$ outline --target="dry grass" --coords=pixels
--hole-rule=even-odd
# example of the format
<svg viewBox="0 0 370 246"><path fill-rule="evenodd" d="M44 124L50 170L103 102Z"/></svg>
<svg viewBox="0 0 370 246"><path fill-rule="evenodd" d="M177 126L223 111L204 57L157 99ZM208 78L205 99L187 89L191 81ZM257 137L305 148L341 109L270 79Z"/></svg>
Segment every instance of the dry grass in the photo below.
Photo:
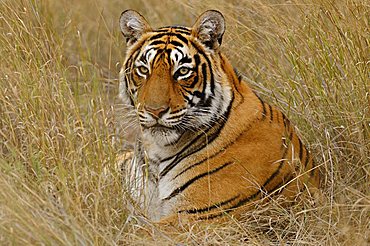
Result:
<svg viewBox="0 0 370 246"><path fill-rule="evenodd" d="M219 0L187 1L154 0L150 1L94 0L66 1L0 0L0 241L1 245L62 245L171 244L182 243L191 245L204 244L238 245L242 243L254 245L368 245L370 241L369 190L370 179L369 48L369 2L360 0L268 1L259 0L223 1ZM322 169L323 177L322 188L325 199L319 205L305 204L286 209L272 203L246 215L244 220L221 225L201 226L201 230L192 227L172 235L157 231L143 234L135 223L128 221L120 174L115 168L116 157L128 140L122 132L126 116L120 114L120 105L116 98L118 72L124 57L125 45L117 24L120 12L128 8L140 10L154 26L173 24L191 24L197 15L209 8L219 9L226 15L227 27L223 47L225 53L229 55L234 65L250 79L250 84L268 101L279 106L297 126Z"/></svg>

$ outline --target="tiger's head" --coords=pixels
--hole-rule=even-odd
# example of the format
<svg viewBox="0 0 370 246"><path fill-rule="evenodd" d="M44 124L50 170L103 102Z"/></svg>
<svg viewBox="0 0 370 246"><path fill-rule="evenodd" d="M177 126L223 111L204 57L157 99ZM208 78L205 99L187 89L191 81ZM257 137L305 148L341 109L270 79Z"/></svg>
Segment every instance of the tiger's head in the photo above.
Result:
<svg viewBox="0 0 370 246"><path fill-rule="evenodd" d="M120 74L120 96L126 104L133 106L136 111L145 136L167 144L176 142L184 132L204 130L224 119L223 115L227 110L232 100L231 88L222 64L221 54L219 50L225 28L225 21L223 16L220 12L213 10L206 11L198 18L192 28L177 26L165 27L153 30L143 16L133 10L126 10L120 16L120 27L127 43L127 52L126 59Z"/></svg>

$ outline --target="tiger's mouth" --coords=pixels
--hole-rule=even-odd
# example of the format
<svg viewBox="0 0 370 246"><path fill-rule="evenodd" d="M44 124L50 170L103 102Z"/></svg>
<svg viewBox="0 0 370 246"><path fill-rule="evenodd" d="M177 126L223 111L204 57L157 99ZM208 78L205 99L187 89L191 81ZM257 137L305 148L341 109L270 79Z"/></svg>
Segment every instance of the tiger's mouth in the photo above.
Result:
<svg viewBox="0 0 370 246"><path fill-rule="evenodd" d="M174 128L170 126L168 126L157 122L155 123L154 124L149 126L148 125L144 125L142 126L146 129L159 130L159 131L161 130L165 131L166 130L171 130Z"/></svg>
<svg viewBox="0 0 370 246"><path fill-rule="evenodd" d="M164 133L172 131L176 130L175 129L174 127L169 125L157 122L154 123L149 125L147 124L144 125L144 123L142 126L144 130L150 130L152 132L160 132Z"/></svg>

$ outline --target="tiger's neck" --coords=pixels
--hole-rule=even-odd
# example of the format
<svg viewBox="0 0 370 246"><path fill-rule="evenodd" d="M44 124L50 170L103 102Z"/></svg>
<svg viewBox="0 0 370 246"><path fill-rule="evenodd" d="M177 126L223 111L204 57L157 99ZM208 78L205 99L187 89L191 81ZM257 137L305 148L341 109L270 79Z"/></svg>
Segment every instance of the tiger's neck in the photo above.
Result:
<svg viewBox="0 0 370 246"><path fill-rule="evenodd" d="M229 111L227 111L215 121L215 123L196 132L188 130L184 132L180 138L177 143L169 145L162 142L152 141L142 141L145 152L146 157L149 161L152 167L152 173L156 176L160 177L165 175L168 172L177 164L182 160L193 153L203 148L212 142L218 135L226 123L223 119L228 118Z"/></svg>

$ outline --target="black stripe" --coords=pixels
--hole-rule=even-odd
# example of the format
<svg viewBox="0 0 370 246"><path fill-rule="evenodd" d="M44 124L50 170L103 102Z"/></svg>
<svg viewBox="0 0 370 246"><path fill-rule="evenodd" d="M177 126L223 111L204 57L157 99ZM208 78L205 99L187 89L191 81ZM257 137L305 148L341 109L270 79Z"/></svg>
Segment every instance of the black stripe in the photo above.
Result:
<svg viewBox="0 0 370 246"><path fill-rule="evenodd" d="M194 91L193 96L194 96L202 100L202 102L205 96L204 93L203 93L199 91ZM203 106L203 103L200 102L199 104L202 106Z"/></svg>
<svg viewBox="0 0 370 246"><path fill-rule="evenodd" d="M170 31L172 29L176 31L181 31L186 33L191 34L191 32L190 28L182 26L165 26L163 27L162 27L157 30L155 30L155 32L159 32Z"/></svg>
<svg viewBox="0 0 370 246"><path fill-rule="evenodd" d="M151 40L159 39L165 36L168 36L175 37L182 41L183 42L187 45L188 45L189 40L185 37L182 35L178 33L174 33L171 32L167 33L160 33L153 36L148 39L148 41L153 41Z"/></svg>
<svg viewBox="0 0 370 246"><path fill-rule="evenodd" d="M238 207L242 206L248 202L254 199L261 193L261 189L258 190L258 191L251 195L243 199L242 199L236 204L228 209L229 210L231 211L232 210Z"/></svg>
<svg viewBox="0 0 370 246"><path fill-rule="evenodd" d="M128 87L129 89L128 82L129 84L128 79L125 78L126 89L126 93L127 93L129 97L130 103L132 106L136 106L135 105L132 92L127 91L129 90Z"/></svg>
<svg viewBox="0 0 370 246"><path fill-rule="evenodd" d="M178 111L171 112L172 116L165 118L168 120L176 119L176 118L184 116L182 115L184 114L178 115L173 115L176 113L182 111L180 110L176 110Z"/></svg>
<svg viewBox="0 0 370 246"><path fill-rule="evenodd" d="M232 202L238 198L240 197L240 194L229 199L212 205L207 207L195 209L182 210L177 213L185 213L192 214L208 212L215 209L220 208L223 206Z"/></svg>
<svg viewBox="0 0 370 246"><path fill-rule="evenodd" d="M146 64L147 63L146 56L147 51L144 55L143 53L142 55L139 59L140 61Z"/></svg>
<svg viewBox="0 0 370 246"><path fill-rule="evenodd" d="M202 71L203 79L203 88L206 88L205 87L207 83L206 65L204 62L201 67ZM204 89L203 90L199 95L201 100L200 105L204 106L205 94L205 89ZM195 83L193 82L192 86L195 86ZM198 82L198 79L197 80Z"/></svg>
<svg viewBox="0 0 370 246"><path fill-rule="evenodd" d="M172 30L168 29L156 30L155 32L159 34L160 33L176 33L188 35L190 36L191 34L191 32L186 30L180 30L176 28L177 29Z"/></svg>
<svg viewBox="0 0 370 246"><path fill-rule="evenodd" d="M282 112L282 118L284 126L285 129L286 127L286 117Z"/></svg>
<svg viewBox="0 0 370 246"><path fill-rule="evenodd" d="M210 60L207 58L208 65L210 73L211 78L210 79L210 90L213 95L216 93L214 93L215 89L215 85L214 76L212 69L212 66Z"/></svg>
<svg viewBox="0 0 370 246"><path fill-rule="evenodd" d="M148 39L148 41L153 41L151 40L159 39L165 36L171 34L166 32L162 33L163 32L156 34Z"/></svg>
<svg viewBox="0 0 370 246"><path fill-rule="evenodd" d="M282 112L282 116L285 129L286 129L290 127L290 122Z"/></svg>
<svg viewBox="0 0 370 246"><path fill-rule="evenodd" d="M152 46L162 44L166 44L166 42L162 40L156 40L148 44L148 46Z"/></svg>
<svg viewBox="0 0 370 246"><path fill-rule="evenodd" d="M136 88L138 85L137 81L135 80L133 76L134 76L134 72L132 72L134 71L130 72L129 77L130 82L132 82ZM129 88L128 86L127 88Z"/></svg>
<svg viewBox="0 0 370 246"><path fill-rule="evenodd" d="M299 158L302 163L303 153L303 146L302 142L298 137L299 145Z"/></svg>
<svg viewBox="0 0 370 246"><path fill-rule="evenodd" d="M132 64L132 58L134 54L134 53L130 55L127 59L125 65L124 63L125 67L125 71L126 73L126 69L128 68L128 65Z"/></svg>
<svg viewBox="0 0 370 246"><path fill-rule="evenodd" d="M306 169L308 164L308 163L310 159L310 155L308 151L306 149L306 160L304 166Z"/></svg>
<svg viewBox="0 0 370 246"><path fill-rule="evenodd" d="M192 91L190 90L188 90L188 88L184 86L183 85L180 89L180 91L185 91L183 92L187 93L187 96L191 95L192 97ZM189 98L188 96L187 98Z"/></svg>
<svg viewBox="0 0 370 246"><path fill-rule="evenodd" d="M284 164L285 162L285 160L282 160L279 165L277 169L276 168L275 172L270 175L270 176L265 182L262 186L262 187L265 191L265 186L266 186L279 174L280 170Z"/></svg>
<svg viewBox="0 0 370 246"><path fill-rule="evenodd" d="M185 63L191 63L192 61L192 59L188 56L187 55L185 56L184 57L180 59L179 64L181 64L181 65ZM199 62L197 65L197 62L196 63L195 66L196 67L198 66ZM195 61L196 61L197 61L196 58ZM193 57L195 58L195 56ZM199 57L198 58L199 60Z"/></svg>
<svg viewBox="0 0 370 246"><path fill-rule="evenodd" d="M206 176L208 176L224 168L229 165L235 163L233 162L228 162L210 171L200 174L189 180L184 184L181 186L177 188L167 197L161 200L168 200L172 198L182 192L192 184L196 181Z"/></svg>
<svg viewBox="0 0 370 246"><path fill-rule="evenodd" d="M175 46L182 47L183 47L185 46L181 43L177 41L173 40L171 40L170 43L171 44Z"/></svg>
<svg viewBox="0 0 370 246"><path fill-rule="evenodd" d="M191 107L195 106L195 105L190 99L190 98L186 95L189 94L191 93L187 91L184 89L186 88L181 88L181 90L179 90L184 99L188 102ZM184 91L186 92L184 93L183 91ZM187 94L185 94L186 93L188 93Z"/></svg>
<svg viewBox="0 0 370 246"><path fill-rule="evenodd" d="M168 65L169 63L171 67L172 62L171 55L171 51L172 53L173 49L166 49L165 51L167 54Z"/></svg>
<svg viewBox="0 0 370 246"><path fill-rule="evenodd" d="M184 110L185 107L184 107L182 108L181 108L177 110L172 111L171 114L175 114L179 112Z"/></svg>
<svg viewBox="0 0 370 246"><path fill-rule="evenodd" d="M198 45L192 41L190 41L193 46L198 52L200 54L206 59L210 72L210 76L211 76L210 80L210 84L211 88L210 89L212 94L214 94L215 86L214 75L212 71L212 64L208 57L203 50L203 49L200 48L199 45Z"/></svg>
<svg viewBox="0 0 370 246"><path fill-rule="evenodd" d="M207 66L204 62L201 67L202 71L203 79L203 83L206 84L207 84Z"/></svg>
<svg viewBox="0 0 370 246"><path fill-rule="evenodd" d="M190 28L181 26L173 26L173 28L175 28L177 30L181 30L186 31L190 33L191 32Z"/></svg>
<svg viewBox="0 0 370 246"><path fill-rule="evenodd" d="M198 54L196 54L194 55L195 65L196 69L199 65L200 63L200 58Z"/></svg>
<svg viewBox="0 0 370 246"><path fill-rule="evenodd" d="M259 100L262 107L262 119L260 120L264 120L266 117L266 113L267 115L265 105L264 103L261 99L261 98L256 95Z"/></svg>
<svg viewBox="0 0 370 246"><path fill-rule="evenodd" d="M272 106L271 105L267 105L269 106L270 114L270 122L274 121L273 120L273 113Z"/></svg>
<svg viewBox="0 0 370 246"><path fill-rule="evenodd" d="M279 174L280 170L284 164L285 162L285 160L284 160L288 152L289 148L289 146L286 146L286 147L282 156L280 163L278 167L275 171L265 182L262 186L263 188L267 185ZM292 140L293 132L292 130L291 130L289 138L290 142Z"/></svg>
<svg viewBox="0 0 370 246"><path fill-rule="evenodd" d="M191 35L191 32L179 30L176 30L176 33L179 33L187 35Z"/></svg>

